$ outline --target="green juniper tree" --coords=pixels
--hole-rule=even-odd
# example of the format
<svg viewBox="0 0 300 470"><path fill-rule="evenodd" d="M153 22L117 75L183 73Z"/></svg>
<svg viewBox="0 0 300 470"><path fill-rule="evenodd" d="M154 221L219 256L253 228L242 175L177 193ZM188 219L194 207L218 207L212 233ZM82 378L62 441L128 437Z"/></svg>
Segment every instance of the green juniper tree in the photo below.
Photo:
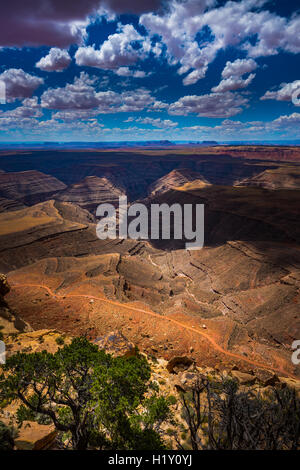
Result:
<svg viewBox="0 0 300 470"><path fill-rule="evenodd" d="M105 449L159 449L164 448L159 426L170 416L168 399L159 396L150 380L151 370L146 358L139 354L129 358L113 357L100 350L85 338L75 338L72 343L61 348L54 354L45 351L31 354L19 353L9 358L0 377L0 401L18 399L23 403L18 414L19 421L35 416L39 421L52 422L66 444L69 440L71 448L81 450L90 448Z"/></svg>

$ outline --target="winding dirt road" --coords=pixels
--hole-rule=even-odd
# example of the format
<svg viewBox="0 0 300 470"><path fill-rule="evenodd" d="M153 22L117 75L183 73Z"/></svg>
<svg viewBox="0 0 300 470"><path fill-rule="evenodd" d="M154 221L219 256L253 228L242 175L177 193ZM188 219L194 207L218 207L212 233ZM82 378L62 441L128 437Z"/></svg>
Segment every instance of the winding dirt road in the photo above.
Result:
<svg viewBox="0 0 300 470"><path fill-rule="evenodd" d="M91 295L79 294L55 294L48 286L41 284L31 284L27 283L17 284L11 284L11 289L29 287L43 289L47 291L50 296L58 300L58 301L67 298L84 298L98 300L102 302L117 306L127 310L134 311L145 314L176 325L181 328L188 330L205 338L213 347L217 351L224 355L244 362L252 366L264 369L272 370L281 374L286 375L295 379L298 380L298 378L290 373L280 368L276 368L254 360L249 359L224 349L212 338L206 333L198 329L185 324L169 317L160 315L154 312L131 306L126 305L126 304L104 298Z"/></svg>

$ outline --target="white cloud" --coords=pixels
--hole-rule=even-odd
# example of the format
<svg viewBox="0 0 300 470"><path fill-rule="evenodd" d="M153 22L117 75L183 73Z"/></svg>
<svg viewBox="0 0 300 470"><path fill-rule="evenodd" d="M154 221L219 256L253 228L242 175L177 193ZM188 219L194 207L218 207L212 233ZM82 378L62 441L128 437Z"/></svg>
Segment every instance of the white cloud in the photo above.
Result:
<svg viewBox="0 0 300 470"><path fill-rule="evenodd" d="M4 81L6 86L6 100L9 102L15 101L17 99L23 99L32 96L33 92L41 85L45 82L42 78L27 73L21 69L10 68L12 69L5 70L0 76L0 80Z"/></svg>
<svg viewBox="0 0 300 470"><path fill-rule="evenodd" d="M284 115L274 120L270 123L270 125L274 130L287 129L292 129L290 128L297 130L299 134L300 122L300 113L293 113L290 115Z"/></svg>
<svg viewBox="0 0 300 470"><path fill-rule="evenodd" d="M187 131L200 132L209 134L212 133L216 136L216 133L223 136L228 134L229 135L240 133L249 126L248 124L240 121L234 121L229 119L225 119L219 125L213 126L205 126L197 125L183 128Z"/></svg>
<svg viewBox="0 0 300 470"><path fill-rule="evenodd" d="M38 123L38 122L35 118L41 117L43 114L39 105L37 97L23 99L22 106L19 106L11 110L5 111L0 111L0 128L3 129L11 127L16 128L32 127Z"/></svg>
<svg viewBox="0 0 300 470"><path fill-rule="evenodd" d="M255 77L255 74L251 74L246 78L242 78L242 76L256 69L258 64L252 59L238 59L233 62L227 61L222 73L223 80L216 86L212 88L212 91L218 93L246 88L252 81Z"/></svg>
<svg viewBox="0 0 300 470"><path fill-rule="evenodd" d="M225 66L222 72L222 76L224 79L229 78L233 76L238 77L240 77L247 73L251 72L257 68L257 63L252 59L238 59L233 62L227 61Z"/></svg>
<svg viewBox="0 0 300 470"><path fill-rule="evenodd" d="M99 108L102 113L117 112L124 112L141 111L149 107L155 103L155 98L151 95L150 91L143 88L139 88L134 90L118 93L111 91L98 93L97 96L99 100Z"/></svg>
<svg viewBox="0 0 300 470"><path fill-rule="evenodd" d="M155 127L163 129L167 129L175 127L179 124L178 123L168 119L162 120L164 119L156 118L152 118L148 117L144 118L140 117L140 118L129 117L125 122L132 122L134 121L139 122L143 124L149 124Z"/></svg>
<svg viewBox="0 0 300 470"><path fill-rule="evenodd" d="M217 6L215 1L195 0L188 0L184 2L173 0L168 3L169 9L162 14L148 13L140 16L140 22L147 30L152 38L158 34L162 44L166 45L169 63L174 65L179 64L178 74L189 73L184 79L184 85L190 85L195 83L205 75L209 64L214 60L219 50L225 49L230 45L247 51L249 57L257 57L277 54L280 49L295 53L300 52L300 37L298 33L300 25L300 17L295 15L290 20L262 9L267 0L258 0L228 1L222 6ZM206 27L211 33L210 37L205 36ZM203 33L203 39L199 38L199 32ZM251 36L251 42L244 42Z"/></svg>
<svg viewBox="0 0 300 470"><path fill-rule="evenodd" d="M51 48L49 52L46 56L42 58L36 63L36 67L40 68L41 70L48 71L61 71L67 68L71 62L71 58L67 50L56 48Z"/></svg>
<svg viewBox="0 0 300 470"><path fill-rule="evenodd" d="M259 99L263 100L267 100L288 101L292 101L292 94L298 90L300 95L300 80L296 80L290 83L283 83L281 84L279 89L275 91L268 91Z"/></svg>
<svg viewBox="0 0 300 470"><path fill-rule="evenodd" d="M161 112L162 111L165 109L168 109L169 105L170 104L157 100L155 100L150 106L148 110L149 111Z"/></svg>
<svg viewBox="0 0 300 470"><path fill-rule="evenodd" d="M244 79L240 77L234 76L224 79L220 82L218 86L212 88L212 91L216 93L224 93L224 92L236 90L245 88L251 83L255 76L255 74L250 74L247 79Z"/></svg>
<svg viewBox="0 0 300 470"><path fill-rule="evenodd" d="M169 11L161 16L151 13L140 16L140 23L147 29L151 36L158 35L161 39L162 44L166 45L167 49L167 55L170 65L180 64L181 66L178 72L180 74L190 71L189 75L185 77L183 82L186 86L195 83L205 75L208 65L216 57L217 49L213 43L209 44L206 42L205 47L199 47L198 43L195 39L196 34L202 29L201 18L207 6L211 6L216 2L208 0L189 0L185 2L180 2L172 1L169 5ZM157 44L156 49L157 54L162 51L162 47Z"/></svg>
<svg viewBox="0 0 300 470"><path fill-rule="evenodd" d="M149 40L140 35L130 23L125 25L119 25L119 30L117 33L110 35L106 41L104 41L99 50L96 50L94 46L80 47L75 54L76 63L80 66L88 66L95 67L107 70L115 70L134 64L137 60L145 57L145 53L149 52L150 46ZM134 46L139 43L139 47Z"/></svg>
<svg viewBox="0 0 300 470"><path fill-rule="evenodd" d="M239 138L243 139L248 137L249 139L258 138L262 139L278 137L285 137L290 138L295 136L300 124L300 113L292 113L294 114L280 116L272 121L267 122L261 121L253 121L247 122L235 121L228 119L223 120L220 125L212 126L203 126L199 125L182 128L186 133L193 134L199 138L199 134L216 139L222 139L222 138L231 140L235 138Z"/></svg>
<svg viewBox="0 0 300 470"><path fill-rule="evenodd" d="M52 119L62 120L65 122L70 122L76 120L89 120L96 117L96 116L100 114L98 110L98 109L77 110L75 109L73 110L63 110L52 114Z"/></svg>
<svg viewBox="0 0 300 470"><path fill-rule="evenodd" d="M42 112L37 97L32 97L34 98L27 98L23 100L22 105L12 110L7 111L3 114L7 116L9 116L16 119L26 117L41 117L43 113Z"/></svg>
<svg viewBox="0 0 300 470"><path fill-rule="evenodd" d="M97 92L95 88L96 77L91 77L84 72L81 72L80 77L75 78L73 84L68 84L62 88L49 89L44 92L41 97L41 106L45 108L56 110L61 112L58 116L63 119L62 115L68 111L77 111L77 116L82 115L79 112L85 111L87 116L109 113L141 111L145 109L161 109L167 105L158 101L151 95L150 91L144 88L138 88L134 90L126 91L119 93L110 90ZM74 113L67 116L76 115Z"/></svg>
<svg viewBox="0 0 300 470"><path fill-rule="evenodd" d="M68 84L63 88L48 89L41 95L41 106L45 108L62 110L75 109L89 109L94 108L98 105L98 101L95 90L93 86L95 79L88 76L89 75L81 71L80 77L75 78L73 84Z"/></svg>
<svg viewBox="0 0 300 470"><path fill-rule="evenodd" d="M242 112L242 106L246 105L248 101L246 98L238 94L234 94L230 92L225 93L214 93L197 96L198 95L194 95L181 97L177 102L172 103L169 107L169 114L176 115L181 115L196 114L203 117L230 117Z"/></svg>
<svg viewBox="0 0 300 470"><path fill-rule="evenodd" d="M120 67L114 72L118 75L124 77L145 78L144 77L151 75L151 73L147 73L143 71L139 70L128 69L130 68L128 67Z"/></svg>
<svg viewBox="0 0 300 470"><path fill-rule="evenodd" d="M206 66L198 70L194 70L187 75L183 80L183 84L186 85L191 85L195 83L200 79L204 77L208 67Z"/></svg>

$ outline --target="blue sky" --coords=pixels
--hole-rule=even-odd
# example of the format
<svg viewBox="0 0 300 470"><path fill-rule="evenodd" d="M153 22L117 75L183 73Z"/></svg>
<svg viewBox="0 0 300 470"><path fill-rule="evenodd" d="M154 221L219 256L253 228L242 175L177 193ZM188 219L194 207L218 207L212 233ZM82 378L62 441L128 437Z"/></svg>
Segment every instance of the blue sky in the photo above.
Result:
<svg viewBox="0 0 300 470"><path fill-rule="evenodd" d="M53 140L64 141L155 140L159 139L182 140L243 140L292 139L299 138L300 118L299 100L300 96L299 57L300 49L300 15L293 2L255 0L231 1L203 0L160 1L78 0L75 7L71 1L45 0L23 2L11 0L0 20L0 80L6 89L6 103L0 104L0 141L34 141Z"/></svg>

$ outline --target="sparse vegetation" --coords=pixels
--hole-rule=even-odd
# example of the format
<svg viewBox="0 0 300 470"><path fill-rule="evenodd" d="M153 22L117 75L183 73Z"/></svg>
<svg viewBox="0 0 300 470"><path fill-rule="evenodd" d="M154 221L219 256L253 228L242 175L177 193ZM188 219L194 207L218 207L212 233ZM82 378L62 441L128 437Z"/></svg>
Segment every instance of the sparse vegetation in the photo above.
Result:
<svg viewBox="0 0 300 470"><path fill-rule="evenodd" d="M64 345L64 338L61 336L60 336L55 339L57 340L55 340L57 344L61 346Z"/></svg>
<svg viewBox="0 0 300 470"><path fill-rule="evenodd" d="M219 382L210 380L199 375L191 390L186 393L181 393L182 416L187 424L190 442L193 450L207 449L222 450L295 450L299 448L300 442L300 400L297 396L295 391L287 387L283 389L273 388L266 394L250 389L246 391L240 389L237 382L232 379L225 379ZM183 448L182 444L177 440L178 448Z"/></svg>

